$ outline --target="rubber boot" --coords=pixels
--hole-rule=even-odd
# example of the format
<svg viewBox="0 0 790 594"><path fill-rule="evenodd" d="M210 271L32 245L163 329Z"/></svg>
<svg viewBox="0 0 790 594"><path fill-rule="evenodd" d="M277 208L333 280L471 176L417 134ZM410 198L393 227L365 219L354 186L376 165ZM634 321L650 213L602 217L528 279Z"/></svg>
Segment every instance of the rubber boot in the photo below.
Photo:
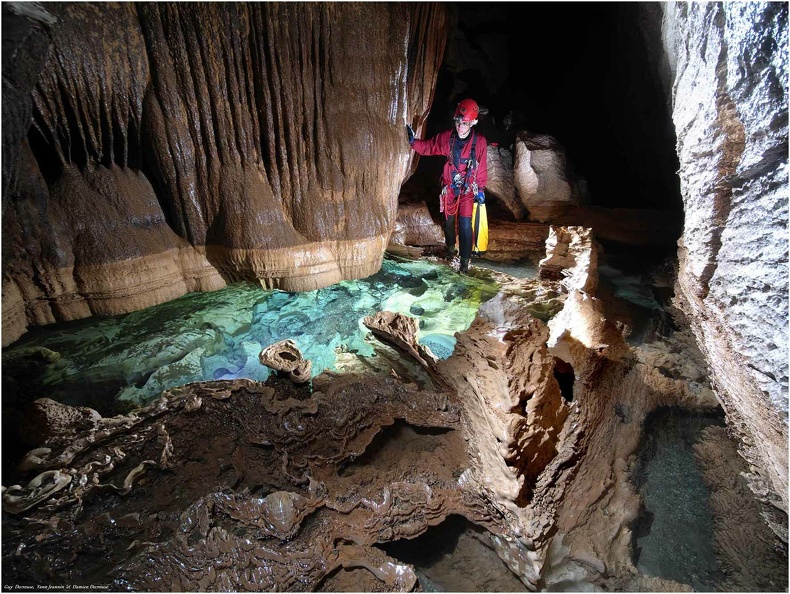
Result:
<svg viewBox="0 0 790 594"><path fill-rule="evenodd" d="M445 260L452 261L456 254L457 254L457 250L453 247L447 246L446 245L444 253L444 256L443 256Z"/></svg>
<svg viewBox="0 0 790 594"><path fill-rule="evenodd" d="M463 258L460 261L459 274L468 275L468 268L470 260L471 259L467 259Z"/></svg>

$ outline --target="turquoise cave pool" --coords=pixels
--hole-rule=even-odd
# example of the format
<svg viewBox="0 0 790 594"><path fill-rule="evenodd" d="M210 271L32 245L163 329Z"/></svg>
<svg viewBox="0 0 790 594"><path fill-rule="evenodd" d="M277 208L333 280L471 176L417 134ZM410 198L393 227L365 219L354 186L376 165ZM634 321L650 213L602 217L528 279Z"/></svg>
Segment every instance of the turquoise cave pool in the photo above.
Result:
<svg viewBox="0 0 790 594"><path fill-rule="evenodd" d="M399 262L385 259L379 272L362 280L342 282L319 290L297 293L262 289L258 284L238 283L212 293L192 293L170 302L125 315L89 319L33 329L4 352L4 366L28 358L32 348L48 349L52 364L46 365L39 380L45 396L67 404L90 406L105 414L120 402L133 406L149 403L165 389L198 381L237 379L266 380L271 370L259 363L258 355L264 347L284 339L293 339L306 358L312 361L312 376L334 368L338 352L351 352L363 357L373 355L373 347L364 339L369 332L362 324L363 318L382 310L404 313L419 319L418 339L442 359L451 356L455 345L454 333L469 328L481 303L493 297L498 289L493 282L458 275L445 266L425 261Z"/></svg>

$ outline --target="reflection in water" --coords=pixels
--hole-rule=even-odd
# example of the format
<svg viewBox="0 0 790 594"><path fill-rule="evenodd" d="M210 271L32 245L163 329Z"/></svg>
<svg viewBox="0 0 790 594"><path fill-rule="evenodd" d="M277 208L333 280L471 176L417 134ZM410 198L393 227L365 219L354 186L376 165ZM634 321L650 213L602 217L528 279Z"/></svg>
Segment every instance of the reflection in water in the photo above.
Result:
<svg viewBox="0 0 790 594"><path fill-rule="evenodd" d="M196 293L141 311L105 319L95 318L56 326L33 329L5 353L12 354L24 347L44 347L60 354L60 360L47 367L43 381L48 396L68 404L90 404L116 397L134 404L144 404L156 398L162 390L195 381L243 378L265 381L270 371L259 363L258 355L263 348L286 337L294 340L306 358L312 360L312 375L334 367L338 350L366 356L374 354L361 319L383 309L418 317L420 330L418 338L444 359L450 355L455 347L454 333L469 328L481 303L496 294L496 285L453 273L449 268L422 261L401 263L385 260L380 271L364 280L342 282L320 290L298 293L264 290L254 284L236 284L212 293Z"/></svg>

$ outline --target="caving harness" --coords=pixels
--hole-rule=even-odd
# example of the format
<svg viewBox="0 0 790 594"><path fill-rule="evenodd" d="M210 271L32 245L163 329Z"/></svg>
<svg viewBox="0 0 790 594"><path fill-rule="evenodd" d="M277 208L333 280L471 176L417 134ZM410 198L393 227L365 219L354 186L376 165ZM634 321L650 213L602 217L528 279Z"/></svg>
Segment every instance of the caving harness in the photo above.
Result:
<svg viewBox="0 0 790 594"><path fill-rule="evenodd" d="M470 157L466 162L466 169L463 175L459 171L461 163L460 154L464 149L458 150L458 158L456 163L456 145L459 141L456 131L452 131L450 139L450 149L448 159L450 165L451 183L443 187L440 197L440 211L448 217L457 215L459 209L461 196L471 191L472 195L476 197L478 190L476 175L478 162L475 154L477 136L474 130L472 130L471 148Z"/></svg>
<svg viewBox="0 0 790 594"><path fill-rule="evenodd" d="M443 187L440 197L440 210L449 218L458 214L460 207L460 197L471 192L472 196L477 196L479 188L476 182L478 162L476 158L476 146L477 134L472 130L470 158L466 162L466 169L464 175L460 173L460 157L463 147L461 147L456 158L456 147L459 140L455 131L453 131L450 138L450 153L448 160L452 177L452 183ZM488 229L485 205L475 202L473 206L472 221L472 254L476 256L482 255L487 250L488 236ZM456 217L456 234L460 220Z"/></svg>

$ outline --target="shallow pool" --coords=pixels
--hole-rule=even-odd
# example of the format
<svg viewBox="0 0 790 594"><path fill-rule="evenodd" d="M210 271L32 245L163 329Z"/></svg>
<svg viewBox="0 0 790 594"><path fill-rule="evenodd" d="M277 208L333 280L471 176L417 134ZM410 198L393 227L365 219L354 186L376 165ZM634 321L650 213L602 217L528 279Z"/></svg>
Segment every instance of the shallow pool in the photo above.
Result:
<svg viewBox="0 0 790 594"><path fill-rule="evenodd" d="M313 376L335 365L337 353L343 351L369 357L374 351L365 337L368 333L361 320L383 309L410 315L420 320L418 339L443 359L451 355L455 345L454 333L469 328L481 303L497 294L497 285L454 273L450 268L425 261L399 262L385 259L379 272L363 280L342 282L323 289L300 293L266 290L255 284L235 284L215 292L190 294L173 301L133 313L107 318L95 318L34 329L4 352L4 358L28 347L44 347L58 353L61 357L44 371L43 384L49 397L70 404L94 405L109 398L142 405L157 397L164 389L197 381L243 378L264 381L271 371L259 363L258 355L263 348L282 339L293 339L306 358L311 360Z"/></svg>
<svg viewBox="0 0 790 594"><path fill-rule="evenodd" d="M695 413L670 408L658 410L646 419L642 446L638 455L639 462L635 474L635 485L643 499L644 508L635 528L635 561L640 572L690 585L697 591L716 591L723 579L714 550L713 519L708 500L709 492L697 464L693 448L705 426L724 424L723 415Z"/></svg>

